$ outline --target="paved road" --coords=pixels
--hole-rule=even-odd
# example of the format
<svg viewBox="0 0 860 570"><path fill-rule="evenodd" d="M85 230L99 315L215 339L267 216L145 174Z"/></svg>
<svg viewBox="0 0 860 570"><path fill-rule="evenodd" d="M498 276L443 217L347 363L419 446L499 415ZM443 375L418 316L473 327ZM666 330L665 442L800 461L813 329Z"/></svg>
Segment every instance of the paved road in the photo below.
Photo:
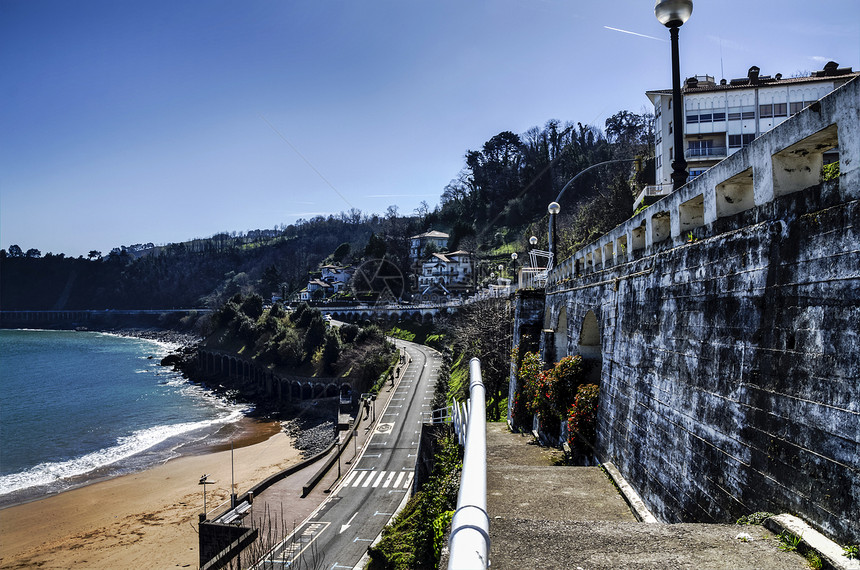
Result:
<svg viewBox="0 0 860 570"><path fill-rule="evenodd" d="M372 436L368 440L358 459L317 510L260 563L262 568L318 568L334 570L354 568L374 540L411 491L422 422L422 412L429 411L441 358L438 352L420 345L397 340L396 344L406 350L411 360L388 405L379 417Z"/></svg>

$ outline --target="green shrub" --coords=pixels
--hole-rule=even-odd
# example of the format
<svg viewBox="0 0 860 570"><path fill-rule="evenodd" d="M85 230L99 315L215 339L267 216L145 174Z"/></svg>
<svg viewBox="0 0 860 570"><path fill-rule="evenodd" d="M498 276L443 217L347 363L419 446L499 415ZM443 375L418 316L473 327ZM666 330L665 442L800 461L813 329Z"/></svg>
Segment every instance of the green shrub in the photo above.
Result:
<svg viewBox="0 0 860 570"><path fill-rule="evenodd" d="M840 170L839 161L829 164L822 166L821 177L822 181L828 181L836 179L840 176Z"/></svg>

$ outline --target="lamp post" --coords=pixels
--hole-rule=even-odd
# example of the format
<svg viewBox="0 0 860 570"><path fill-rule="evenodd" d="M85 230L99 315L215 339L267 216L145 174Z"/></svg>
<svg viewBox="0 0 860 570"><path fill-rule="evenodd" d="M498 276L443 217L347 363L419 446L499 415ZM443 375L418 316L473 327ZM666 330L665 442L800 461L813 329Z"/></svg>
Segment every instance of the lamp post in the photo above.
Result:
<svg viewBox="0 0 860 570"><path fill-rule="evenodd" d="M672 57L672 76L673 86L672 90L674 134L674 158L672 165L673 190L677 190L686 183L688 177L687 163L684 157L683 118L683 102L681 92L678 38L679 34L679 29L689 18L692 12L693 6L692 0L656 0L655 7L655 14L659 22L670 29Z"/></svg>
<svg viewBox="0 0 860 570"><path fill-rule="evenodd" d="M511 254L513 279L517 279L517 285L516 283L517 288L519 286L518 277L517 267L516 262L517 262L518 254L515 252Z"/></svg>
<svg viewBox="0 0 860 570"><path fill-rule="evenodd" d="M557 216L560 211L560 204L557 202L551 202L548 207L548 212L550 216L549 225L549 249L552 255L552 260L554 263L557 257L556 246L556 220Z"/></svg>

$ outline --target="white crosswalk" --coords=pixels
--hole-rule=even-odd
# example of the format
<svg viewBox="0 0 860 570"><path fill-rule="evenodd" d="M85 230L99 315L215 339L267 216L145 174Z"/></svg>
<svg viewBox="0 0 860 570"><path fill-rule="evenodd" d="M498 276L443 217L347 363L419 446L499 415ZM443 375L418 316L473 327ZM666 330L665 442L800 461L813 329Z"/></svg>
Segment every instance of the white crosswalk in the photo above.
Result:
<svg viewBox="0 0 860 570"><path fill-rule="evenodd" d="M407 489L411 487L413 476L413 472L401 471L362 471L354 470L347 475L342 484L342 489L359 487L368 488Z"/></svg>

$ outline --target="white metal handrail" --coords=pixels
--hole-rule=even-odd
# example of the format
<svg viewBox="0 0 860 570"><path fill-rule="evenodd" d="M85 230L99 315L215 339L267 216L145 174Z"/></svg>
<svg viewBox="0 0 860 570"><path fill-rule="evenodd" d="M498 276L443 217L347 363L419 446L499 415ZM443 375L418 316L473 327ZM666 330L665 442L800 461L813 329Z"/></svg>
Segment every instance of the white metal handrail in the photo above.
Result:
<svg viewBox="0 0 860 570"><path fill-rule="evenodd" d="M452 520L452 526L449 541L449 570L486 570L489 565L490 540L489 535L489 517L486 510L487 487L486 482L486 426L485 389L482 382L480 363L479 359L473 357L470 362L470 393L469 406L463 412L467 421L463 466L456 510Z"/></svg>

